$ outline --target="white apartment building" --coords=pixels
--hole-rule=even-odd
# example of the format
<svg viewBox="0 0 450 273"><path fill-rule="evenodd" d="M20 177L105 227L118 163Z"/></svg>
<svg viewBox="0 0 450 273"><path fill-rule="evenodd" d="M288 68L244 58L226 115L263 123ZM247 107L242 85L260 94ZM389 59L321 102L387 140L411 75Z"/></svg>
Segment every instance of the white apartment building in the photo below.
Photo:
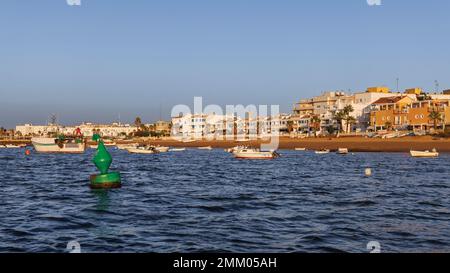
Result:
<svg viewBox="0 0 450 273"><path fill-rule="evenodd" d="M91 137L95 131L99 131L102 136L107 137L117 137L123 135L128 135L137 131L137 127L133 125L113 123L114 124L103 124L83 123L76 126L52 125L31 125L33 124L17 125L16 128L16 133L20 133L24 136L45 136L57 133L61 134L68 135L74 134L75 130L79 127L84 137Z"/></svg>
<svg viewBox="0 0 450 273"><path fill-rule="evenodd" d="M250 117L243 118L238 116L230 115L202 114L187 114L189 115L174 117L172 119L172 137L182 140L199 139L233 139L235 136L238 139L255 139L259 137L269 136L279 131L283 132L287 131L288 120L292 115L282 114L272 117Z"/></svg>

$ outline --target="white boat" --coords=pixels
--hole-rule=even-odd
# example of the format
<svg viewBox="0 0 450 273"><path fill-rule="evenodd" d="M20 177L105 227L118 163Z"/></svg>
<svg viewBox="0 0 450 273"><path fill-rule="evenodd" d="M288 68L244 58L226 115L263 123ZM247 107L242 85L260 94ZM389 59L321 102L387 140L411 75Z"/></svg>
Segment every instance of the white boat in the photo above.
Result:
<svg viewBox="0 0 450 273"><path fill-rule="evenodd" d="M346 148L339 148L337 152L337 154L345 155L349 153L348 149Z"/></svg>
<svg viewBox="0 0 450 273"><path fill-rule="evenodd" d="M248 148L244 148L246 149L241 149L234 152L233 153L233 154L235 158L244 159L273 159L280 156L279 155L279 154L274 151L261 151L258 149Z"/></svg>
<svg viewBox="0 0 450 273"><path fill-rule="evenodd" d="M7 144L3 146L5 147L3 148L14 149L25 147L21 145Z"/></svg>
<svg viewBox="0 0 450 273"><path fill-rule="evenodd" d="M185 139L181 141L184 143L191 143L197 141L193 139Z"/></svg>
<svg viewBox="0 0 450 273"><path fill-rule="evenodd" d="M136 154L156 154L160 152L158 151L152 147L138 147L136 148L130 148L126 149L129 153Z"/></svg>
<svg viewBox="0 0 450 273"><path fill-rule="evenodd" d="M208 146L204 147L198 147L199 150L212 150L212 147L211 146Z"/></svg>
<svg viewBox="0 0 450 273"><path fill-rule="evenodd" d="M295 148L295 151L306 151L306 148Z"/></svg>
<svg viewBox="0 0 450 273"><path fill-rule="evenodd" d="M326 149L318 151L315 151L315 154L326 154L330 153L330 150Z"/></svg>
<svg viewBox="0 0 450 273"><path fill-rule="evenodd" d="M0 148L6 148L6 146L4 145L0 145Z"/></svg>
<svg viewBox="0 0 450 273"><path fill-rule="evenodd" d="M74 140L70 140L60 141L54 138L33 138L31 139L34 149L39 153L62 153L79 154L84 153L86 149L86 146L84 142L78 143Z"/></svg>
<svg viewBox="0 0 450 273"><path fill-rule="evenodd" d="M170 151L168 152L179 152L184 151L187 149L185 148L173 148L168 150Z"/></svg>
<svg viewBox="0 0 450 273"><path fill-rule="evenodd" d="M415 151L411 150L410 153L412 157L428 158L432 158L439 157L439 153L434 149L431 151Z"/></svg>

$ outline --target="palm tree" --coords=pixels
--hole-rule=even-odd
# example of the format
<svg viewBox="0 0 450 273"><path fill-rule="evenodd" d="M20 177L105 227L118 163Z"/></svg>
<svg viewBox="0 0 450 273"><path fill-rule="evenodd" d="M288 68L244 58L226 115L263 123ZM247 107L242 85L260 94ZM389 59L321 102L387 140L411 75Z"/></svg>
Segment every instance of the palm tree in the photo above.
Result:
<svg viewBox="0 0 450 273"><path fill-rule="evenodd" d="M438 110L434 109L429 113L429 119L433 121L434 125L434 130L436 130L439 122L442 121L442 116L440 112Z"/></svg>
<svg viewBox="0 0 450 273"><path fill-rule="evenodd" d="M339 112L335 113L334 118L336 121L338 125L338 132L341 132L342 130L342 122L345 118L345 114L344 111L337 111Z"/></svg>
<svg viewBox="0 0 450 273"><path fill-rule="evenodd" d="M386 129L389 130L392 128L392 122L388 121L386 121L385 124Z"/></svg>
<svg viewBox="0 0 450 273"><path fill-rule="evenodd" d="M292 120L288 120L286 124L287 125L287 129L288 133L289 133L293 132L294 128L294 122Z"/></svg>
<svg viewBox="0 0 450 273"><path fill-rule="evenodd" d="M317 136L317 132L320 128L321 120L319 116L313 116L310 121L311 124L314 132L315 137Z"/></svg>
<svg viewBox="0 0 450 273"><path fill-rule="evenodd" d="M352 127L352 125L356 123L356 118L355 118L352 116L348 115L346 118L346 123L347 129L346 127L347 132L350 132Z"/></svg>
<svg viewBox="0 0 450 273"><path fill-rule="evenodd" d="M349 132L349 129L350 125L356 123L356 119L355 118L351 116L351 114L354 110L353 106L352 105L348 105L344 107L343 111L344 115L344 119L346 122L346 132Z"/></svg>
<svg viewBox="0 0 450 273"><path fill-rule="evenodd" d="M134 123L138 129L139 128L140 128L142 124L141 118L140 117L136 117Z"/></svg>

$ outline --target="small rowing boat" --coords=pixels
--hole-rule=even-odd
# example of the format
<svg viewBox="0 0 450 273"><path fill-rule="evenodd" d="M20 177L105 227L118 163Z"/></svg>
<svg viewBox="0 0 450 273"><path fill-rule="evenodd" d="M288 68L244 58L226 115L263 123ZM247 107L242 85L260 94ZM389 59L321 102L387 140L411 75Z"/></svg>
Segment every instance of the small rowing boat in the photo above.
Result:
<svg viewBox="0 0 450 273"><path fill-rule="evenodd" d="M339 148L337 152L337 154L345 155L349 153L348 149L346 148Z"/></svg>
<svg viewBox="0 0 450 273"><path fill-rule="evenodd" d="M179 152L184 151L187 149L185 148L173 148L168 150L170 151L168 152Z"/></svg>
<svg viewBox="0 0 450 273"><path fill-rule="evenodd" d="M295 148L295 151L306 151L306 148Z"/></svg>
<svg viewBox="0 0 450 273"><path fill-rule="evenodd" d="M439 157L439 153L435 150L437 149L433 149L432 151L415 151L411 150L410 153L412 157L425 158L434 158Z"/></svg>
<svg viewBox="0 0 450 273"><path fill-rule="evenodd" d="M147 147L143 146L145 147L129 148L126 149L129 153L134 154L156 154L160 152L153 147Z"/></svg>
<svg viewBox="0 0 450 273"><path fill-rule="evenodd" d="M280 156L276 151L260 151L259 149L249 148L243 148L245 149L240 149L234 152L233 153L234 157L240 159L272 159L276 158Z"/></svg>
<svg viewBox="0 0 450 273"><path fill-rule="evenodd" d="M315 151L315 154L326 154L330 153L330 150L326 149L322 149L324 150Z"/></svg>
<svg viewBox="0 0 450 273"><path fill-rule="evenodd" d="M208 146L204 147L198 147L199 150L212 150L212 147L211 146Z"/></svg>

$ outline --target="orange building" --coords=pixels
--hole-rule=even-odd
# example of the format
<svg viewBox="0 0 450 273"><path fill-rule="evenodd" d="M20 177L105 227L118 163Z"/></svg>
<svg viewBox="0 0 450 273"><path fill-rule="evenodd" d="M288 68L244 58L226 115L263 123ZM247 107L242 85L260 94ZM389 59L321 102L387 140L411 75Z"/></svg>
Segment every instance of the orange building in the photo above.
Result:
<svg viewBox="0 0 450 273"><path fill-rule="evenodd" d="M401 129L415 130L413 129L427 130L434 127L434 120L429 118L431 112L435 110L440 113L441 120L437 122L438 127L442 127L447 124L450 124L450 109L448 100L435 100L417 101L407 96L398 96L396 97L382 98L372 104L372 108L370 120L371 125L375 130L394 129Z"/></svg>

